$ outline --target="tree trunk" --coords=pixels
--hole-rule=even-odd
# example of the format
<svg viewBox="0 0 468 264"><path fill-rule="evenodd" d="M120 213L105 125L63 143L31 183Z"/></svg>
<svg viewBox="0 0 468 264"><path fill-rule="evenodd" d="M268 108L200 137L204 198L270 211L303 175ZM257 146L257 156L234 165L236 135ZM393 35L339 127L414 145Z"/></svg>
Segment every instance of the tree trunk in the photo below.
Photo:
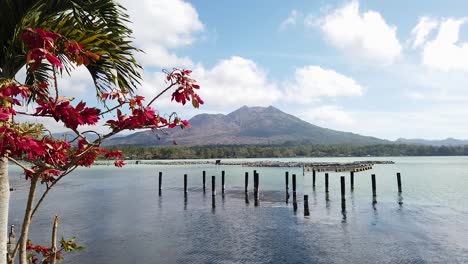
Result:
<svg viewBox="0 0 468 264"><path fill-rule="evenodd" d="M21 232L19 252L20 256L19 257L20 264L28 264L27 257L27 252L26 250L29 231L29 229L31 222L32 209L34 201L36 189L37 184L39 177L38 175L34 175L31 180L31 185L29 191L28 199L25 212L22 228Z"/></svg>
<svg viewBox="0 0 468 264"><path fill-rule="evenodd" d="M0 264L6 264L7 260L8 224L8 217L9 201L10 193L8 173L8 161L6 157L4 158L0 158Z"/></svg>

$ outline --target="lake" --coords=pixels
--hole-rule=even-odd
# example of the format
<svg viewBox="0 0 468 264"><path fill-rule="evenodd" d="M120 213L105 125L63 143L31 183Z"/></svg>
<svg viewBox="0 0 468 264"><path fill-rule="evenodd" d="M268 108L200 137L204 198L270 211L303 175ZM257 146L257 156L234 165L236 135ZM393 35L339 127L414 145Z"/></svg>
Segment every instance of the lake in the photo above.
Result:
<svg viewBox="0 0 468 264"><path fill-rule="evenodd" d="M181 166L128 165L123 168L104 166L80 169L65 178L51 193L33 221L30 238L36 243L50 244L51 227L55 213L60 216L59 234L68 238L76 235L79 244L86 247L82 252L65 254L65 263L319 263L468 263L468 157L385 157L377 160L394 160L395 164L375 165L373 170L355 173L354 191L350 193L349 172L331 172L328 202L324 191L324 172L317 173L316 188L312 189L312 172L302 176L302 168L257 168L234 166L199 165ZM11 185L18 190L11 193L10 212L10 223L20 226L27 195L27 185L18 167L10 166ZM285 170L297 174L298 210L294 212L292 203L285 204ZM255 207L251 191L247 205L244 193L244 172L249 171L249 190L253 191L253 169L260 173L260 205ZM273 159L288 161L335 161L342 162L373 159L369 158L299 158L295 159ZM340 193L340 178L346 175L346 211L342 211ZM376 174L377 188L377 203L373 203L370 174ZM216 175L217 193L213 209L210 188L212 175ZM309 195L310 217L303 216L303 194ZM221 194L221 170L226 171L226 192L224 198ZM158 196L158 171L163 171L163 185L162 196ZM185 201L183 193L183 174L188 174L188 195ZM398 195L396 175L399 171L402 176L403 193ZM207 171L207 193L202 192L202 170Z"/></svg>

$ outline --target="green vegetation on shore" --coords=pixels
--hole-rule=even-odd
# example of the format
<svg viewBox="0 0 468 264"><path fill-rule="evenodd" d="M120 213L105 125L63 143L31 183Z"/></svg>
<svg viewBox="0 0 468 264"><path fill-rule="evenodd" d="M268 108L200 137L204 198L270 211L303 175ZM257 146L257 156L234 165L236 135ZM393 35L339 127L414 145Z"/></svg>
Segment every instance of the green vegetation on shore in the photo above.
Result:
<svg viewBox="0 0 468 264"><path fill-rule="evenodd" d="M199 159L222 158L265 158L288 157L341 157L352 156L356 157L375 156L461 156L468 155L468 146L432 146L410 145L386 144L384 145L308 145L295 146L273 145L225 145L203 146L165 146L151 147L129 146L122 146L108 147L108 149L118 149L122 150L125 156L132 159Z"/></svg>

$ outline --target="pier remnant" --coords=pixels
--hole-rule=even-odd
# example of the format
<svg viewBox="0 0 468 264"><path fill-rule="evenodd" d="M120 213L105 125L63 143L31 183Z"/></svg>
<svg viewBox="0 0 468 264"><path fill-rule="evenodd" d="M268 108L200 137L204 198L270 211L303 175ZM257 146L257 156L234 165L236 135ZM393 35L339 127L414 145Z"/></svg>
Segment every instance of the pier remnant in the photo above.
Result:
<svg viewBox="0 0 468 264"><path fill-rule="evenodd" d="M342 201L345 201L345 176L341 176L340 178L341 186L341 197Z"/></svg>
<svg viewBox="0 0 468 264"><path fill-rule="evenodd" d="M203 193L207 192L206 191L206 171L204 171L202 172L202 176L203 180L202 178L203 184Z"/></svg>
<svg viewBox="0 0 468 264"><path fill-rule="evenodd" d="M310 214L308 200L308 195L304 195L304 216L309 216Z"/></svg>
<svg viewBox="0 0 468 264"><path fill-rule="evenodd" d="M327 173L325 173L325 192L328 193L329 191L329 174Z"/></svg>
<svg viewBox="0 0 468 264"><path fill-rule="evenodd" d="M159 186L158 188L159 192L159 196L161 196L162 192L162 172L159 172Z"/></svg>
<svg viewBox="0 0 468 264"><path fill-rule="evenodd" d="M216 176L212 176L212 196L216 196L216 188L215 184L216 180Z"/></svg>
<svg viewBox="0 0 468 264"><path fill-rule="evenodd" d="M187 188L187 174L184 174L184 196L187 196L187 191L188 193Z"/></svg>
<svg viewBox="0 0 468 264"><path fill-rule="evenodd" d="M372 185L372 189L373 197L376 197L377 196L376 191L376 183L375 174L373 174L371 175Z"/></svg>
<svg viewBox="0 0 468 264"><path fill-rule="evenodd" d="M397 178L398 192L401 193L402 191L401 176L400 172L397 173Z"/></svg>

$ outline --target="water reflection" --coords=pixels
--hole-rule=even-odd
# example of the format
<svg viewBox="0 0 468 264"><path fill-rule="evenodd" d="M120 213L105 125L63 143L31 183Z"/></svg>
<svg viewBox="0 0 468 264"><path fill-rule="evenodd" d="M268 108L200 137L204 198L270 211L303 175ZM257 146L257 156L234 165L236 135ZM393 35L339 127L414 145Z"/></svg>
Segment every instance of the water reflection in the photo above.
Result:
<svg viewBox="0 0 468 264"><path fill-rule="evenodd" d="M212 212L214 213L215 212L216 204L216 199L214 198L216 198L213 194L212 197Z"/></svg>
<svg viewBox="0 0 468 264"><path fill-rule="evenodd" d="M401 210L402 206L403 208L403 197L401 193L401 192L398 193L398 197L397 201Z"/></svg>
<svg viewBox="0 0 468 264"><path fill-rule="evenodd" d="M297 201L296 192L293 192L293 207L295 214L297 211Z"/></svg>
<svg viewBox="0 0 468 264"><path fill-rule="evenodd" d="M377 209L377 198L378 197L374 196L373 195L372 206L375 212Z"/></svg>
<svg viewBox="0 0 468 264"><path fill-rule="evenodd" d="M346 203L344 199L343 199L341 203L341 209L342 219L342 223L346 223L347 221L346 207Z"/></svg>
<svg viewBox="0 0 468 264"><path fill-rule="evenodd" d="M245 203L248 204L249 204L249 196L247 190L245 193Z"/></svg>
<svg viewBox="0 0 468 264"><path fill-rule="evenodd" d="M187 195L185 195L184 198L184 210L187 210L188 200Z"/></svg>

